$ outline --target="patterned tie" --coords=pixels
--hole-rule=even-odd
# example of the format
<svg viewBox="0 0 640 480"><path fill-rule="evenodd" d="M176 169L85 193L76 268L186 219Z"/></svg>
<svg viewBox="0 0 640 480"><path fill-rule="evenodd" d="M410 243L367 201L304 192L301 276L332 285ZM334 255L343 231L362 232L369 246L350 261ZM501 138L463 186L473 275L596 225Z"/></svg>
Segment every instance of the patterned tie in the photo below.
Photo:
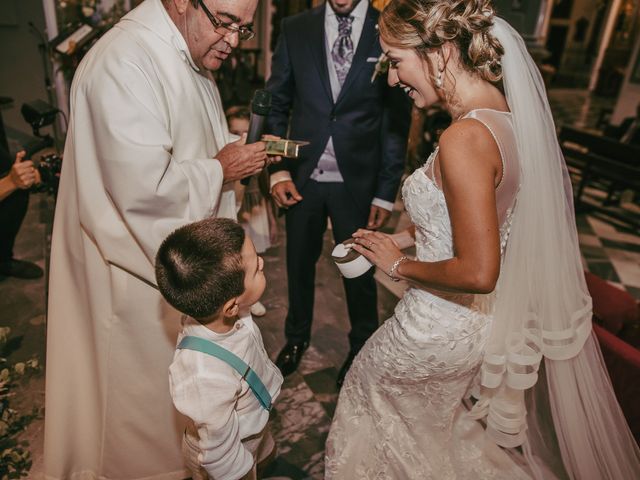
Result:
<svg viewBox="0 0 640 480"><path fill-rule="evenodd" d="M353 43L351 37L353 16L346 17L337 15L339 35L333 45L331 53L340 86L342 86L351 66L354 52Z"/></svg>

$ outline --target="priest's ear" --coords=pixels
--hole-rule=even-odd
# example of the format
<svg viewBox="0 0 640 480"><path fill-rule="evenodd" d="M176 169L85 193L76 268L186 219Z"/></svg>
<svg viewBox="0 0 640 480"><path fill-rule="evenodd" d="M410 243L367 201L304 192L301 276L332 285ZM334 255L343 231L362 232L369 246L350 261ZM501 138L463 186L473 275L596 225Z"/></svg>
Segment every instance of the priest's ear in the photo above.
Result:
<svg viewBox="0 0 640 480"><path fill-rule="evenodd" d="M184 15L190 3L195 7L197 6L197 0L162 0L165 7L170 13L174 12L180 15Z"/></svg>
<svg viewBox="0 0 640 480"><path fill-rule="evenodd" d="M225 303L222 308L222 315L227 318L234 317L238 315L239 308L238 301L238 297L234 297L226 302Z"/></svg>

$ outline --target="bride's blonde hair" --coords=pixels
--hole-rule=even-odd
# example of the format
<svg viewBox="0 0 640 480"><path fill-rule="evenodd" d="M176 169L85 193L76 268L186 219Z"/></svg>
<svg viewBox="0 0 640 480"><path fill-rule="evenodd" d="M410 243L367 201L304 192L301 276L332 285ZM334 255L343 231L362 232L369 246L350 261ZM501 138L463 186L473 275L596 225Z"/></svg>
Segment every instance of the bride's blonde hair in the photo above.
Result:
<svg viewBox="0 0 640 480"><path fill-rule="evenodd" d="M490 32L493 22L494 10L489 0L393 0L382 12L379 21L379 29L381 37L387 44L401 48L414 48L421 58L426 58L426 54L429 49L437 48L448 42L453 43L459 51L461 64L469 71L479 75L482 79L494 83L500 82L502 75L500 60L504 52L502 45Z"/></svg>

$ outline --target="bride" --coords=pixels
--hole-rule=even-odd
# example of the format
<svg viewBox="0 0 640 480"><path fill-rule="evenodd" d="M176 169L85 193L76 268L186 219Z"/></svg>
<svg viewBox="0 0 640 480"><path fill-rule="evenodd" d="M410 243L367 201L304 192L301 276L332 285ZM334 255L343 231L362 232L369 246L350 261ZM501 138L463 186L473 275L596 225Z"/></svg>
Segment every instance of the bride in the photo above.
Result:
<svg viewBox="0 0 640 480"><path fill-rule="evenodd" d="M640 454L613 394L596 341L591 333L591 300L586 289L578 248L570 182L555 134L554 126L541 78L518 33L495 14L488 0L392 0L379 19L380 41L389 61L389 83L403 88L420 109L440 101L454 120L425 164L405 181L402 194L414 227L394 235L358 230L355 248L394 280L405 279L410 286L393 313L361 350L345 380L328 440L325 465L326 479L559 478L596 479L640 479ZM400 250L415 244L417 260L409 260ZM477 399L470 412L461 403L470 393Z"/></svg>

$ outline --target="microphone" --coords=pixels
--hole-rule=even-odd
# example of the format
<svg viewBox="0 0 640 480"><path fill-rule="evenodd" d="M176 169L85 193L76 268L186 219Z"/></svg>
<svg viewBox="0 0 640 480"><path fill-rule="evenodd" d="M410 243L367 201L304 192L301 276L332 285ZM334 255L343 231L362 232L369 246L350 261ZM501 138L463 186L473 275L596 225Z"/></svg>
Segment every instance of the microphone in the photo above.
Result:
<svg viewBox="0 0 640 480"><path fill-rule="evenodd" d="M271 106L271 92L262 89L255 92L251 104L251 110L249 127L247 135L246 144L256 143L261 139L265 124L266 118L269 113ZM251 177L247 177L241 180L242 185L248 185Z"/></svg>

